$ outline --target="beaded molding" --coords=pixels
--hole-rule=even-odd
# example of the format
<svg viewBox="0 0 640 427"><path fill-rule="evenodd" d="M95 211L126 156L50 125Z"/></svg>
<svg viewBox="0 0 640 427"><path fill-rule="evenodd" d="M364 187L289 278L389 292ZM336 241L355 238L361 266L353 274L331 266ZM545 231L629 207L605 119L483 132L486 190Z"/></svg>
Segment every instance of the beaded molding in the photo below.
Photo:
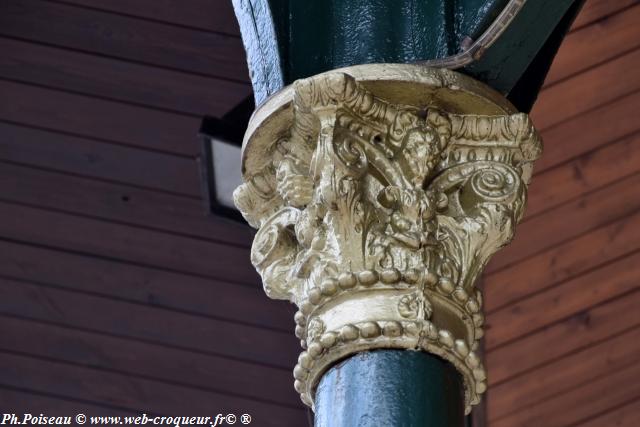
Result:
<svg viewBox="0 0 640 427"><path fill-rule="evenodd" d="M438 276L431 272L424 273L418 270L413 269L403 274L396 269L387 269L378 273L376 270L364 270L358 273L348 272L342 273L336 278L329 278L324 280L319 287L312 288L308 293L306 298L299 303L299 311L293 316L296 324L295 335L303 341L302 346L306 348L305 338L307 321L309 317L317 307L321 307L326 303L346 292L356 292L360 290L379 289L386 286L393 285L393 290L401 286L408 289L423 284L428 289L433 290L446 297L450 297L452 303L457 304L461 312L466 312L472 321L476 339L481 338L483 333L484 316L481 312L482 304L481 292L476 291L472 297L462 288L454 286L450 279ZM403 281L407 285L400 285Z"/></svg>
<svg viewBox="0 0 640 427"><path fill-rule="evenodd" d="M466 411L470 412L470 406L479 403L479 395L486 391L486 374L478 355L470 349L464 340L454 338L449 331L435 327L433 323L425 321L388 321L366 322L344 325L340 330L327 332L309 345L307 350L302 352L293 371L294 387L301 395L303 402L312 407L315 387L323 373L334 363L350 355L360 351L384 348L404 348L408 350L422 350L435 354L452 363L464 375Z"/></svg>
<svg viewBox="0 0 640 427"><path fill-rule="evenodd" d="M503 97L473 79L448 70L393 64L374 64L346 68L300 80L271 97L252 116L243 146L243 183L234 194L235 203L247 221L258 229L251 252L251 261L261 275L265 292L272 298L290 300L297 305L295 333L304 349L294 370L295 386L305 404L313 407L314 390L321 376L334 363L357 352L383 348L417 350L433 353L452 363L463 377L467 412L486 389L486 376L476 351L483 332L482 295L473 284L492 255L512 239L516 224L522 218L533 162L541 155L541 141L527 115L518 113Z"/></svg>

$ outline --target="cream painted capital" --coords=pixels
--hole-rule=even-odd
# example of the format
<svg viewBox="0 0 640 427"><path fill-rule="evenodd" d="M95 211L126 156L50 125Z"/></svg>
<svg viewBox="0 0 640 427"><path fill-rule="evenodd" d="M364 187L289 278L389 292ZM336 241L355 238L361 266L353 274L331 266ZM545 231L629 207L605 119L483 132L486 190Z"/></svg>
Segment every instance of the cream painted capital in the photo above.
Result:
<svg viewBox="0 0 640 427"><path fill-rule="evenodd" d="M541 154L541 142L527 115L517 113L503 97L473 79L451 71L407 65L386 64L349 67L298 81L267 100L252 116L243 149L243 185L235 191L235 203L249 223L258 229L251 252L251 261L261 275L267 296L293 301L300 309L295 317L296 331L304 349L294 370L295 387L304 402L313 407L314 390L322 374L335 362L353 353L386 347L431 352L453 363L464 379L467 411L486 389L486 375L475 350L483 333L482 295L473 284L492 254L511 240L516 224L522 216L533 162Z"/></svg>

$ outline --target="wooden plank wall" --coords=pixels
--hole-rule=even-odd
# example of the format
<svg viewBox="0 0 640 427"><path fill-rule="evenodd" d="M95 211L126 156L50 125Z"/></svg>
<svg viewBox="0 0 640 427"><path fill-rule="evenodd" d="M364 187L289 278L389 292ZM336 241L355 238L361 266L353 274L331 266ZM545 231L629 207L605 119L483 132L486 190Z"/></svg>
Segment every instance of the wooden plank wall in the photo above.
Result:
<svg viewBox="0 0 640 427"><path fill-rule="evenodd" d="M85 0L71 1L3 0L0 4L0 344L0 408L15 412L56 413L203 415L251 413L256 425L295 426L307 424L308 415L292 387L291 369L300 350L293 333L292 307L267 300L249 260L249 248L253 234L249 228L206 217L201 197L196 157L200 150L196 135L202 115L221 115L251 93L241 41L229 1L218 0L170 0Z"/></svg>
<svg viewBox="0 0 640 427"><path fill-rule="evenodd" d="M222 114L250 92L242 48L229 2L222 0L2 0L0 8L0 403L16 412L199 415L221 412L251 413L263 426L305 426L309 417L292 388L291 370L299 349L292 332L292 307L265 299L249 261L250 229L204 216L198 180L196 132L202 115ZM491 426L637 426L640 414L640 387L636 347L640 341L640 174L640 72L640 6L636 0L588 0L559 54L533 114L547 144L531 188L529 210L513 244L494 259L485 276L490 386L488 408Z"/></svg>
<svg viewBox="0 0 640 427"><path fill-rule="evenodd" d="M488 314L487 361L489 372L488 413L491 427L578 426L600 427L640 425L640 370L637 363L640 346L640 30L640 5L638 1L588 0L561 48L532 114L535 123L544 137L545 153L538 163L530 189L528 210L512 244L495 257L484 276L486 309Z"/></svg>

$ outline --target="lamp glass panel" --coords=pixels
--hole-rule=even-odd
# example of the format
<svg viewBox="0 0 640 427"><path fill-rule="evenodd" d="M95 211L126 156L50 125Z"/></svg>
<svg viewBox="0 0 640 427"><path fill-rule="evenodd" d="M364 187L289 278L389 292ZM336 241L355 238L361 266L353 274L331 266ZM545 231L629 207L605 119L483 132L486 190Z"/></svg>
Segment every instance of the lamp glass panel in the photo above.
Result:
<svg viewBox="0 0 640 427"><path fill-rule="evenodd" d="M211 147L214 175L216 200L218 204L229 208L236 209L233 200L233 192L238 186L242 184L241 169L241 148L218 139L211 138Z"/></svg>

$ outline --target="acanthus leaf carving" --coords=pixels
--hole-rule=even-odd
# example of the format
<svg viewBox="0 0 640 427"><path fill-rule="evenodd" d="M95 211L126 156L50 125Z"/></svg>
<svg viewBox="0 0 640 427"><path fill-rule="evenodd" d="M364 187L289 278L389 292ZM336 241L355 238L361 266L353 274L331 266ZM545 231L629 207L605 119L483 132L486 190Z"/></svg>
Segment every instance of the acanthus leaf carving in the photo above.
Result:
<svg viewBox="0 0 640 427"><path fill-rule="evenodd" d="M330 72L294 83L289 107L272 108L262 124L263 128L245 149L246 162L255 166L245 172L245 184L235 192L236 204L252 225L259 227L252 249L252 262L263 278L264 288L270 297L290 300L298 305L296 333L305 349L294 372L295 386L307 404L313 405L313 390L320 376L332 362L354 352L381 347L419 349L439 355L454 364L464 377L467 406L477 403L486 386L483 370L474 351L483 332L482 297L473 284L492 254L510 241L524 208L532 164L541 152L541 142L526 114L471 114L455 103L463 97L457 93L445 102L432 94L429 102L402 103L384 98L347 73ZM426 93L460 90L446 86L453 76L447 70L430 70L435 78L413 86Z"/></svg>

